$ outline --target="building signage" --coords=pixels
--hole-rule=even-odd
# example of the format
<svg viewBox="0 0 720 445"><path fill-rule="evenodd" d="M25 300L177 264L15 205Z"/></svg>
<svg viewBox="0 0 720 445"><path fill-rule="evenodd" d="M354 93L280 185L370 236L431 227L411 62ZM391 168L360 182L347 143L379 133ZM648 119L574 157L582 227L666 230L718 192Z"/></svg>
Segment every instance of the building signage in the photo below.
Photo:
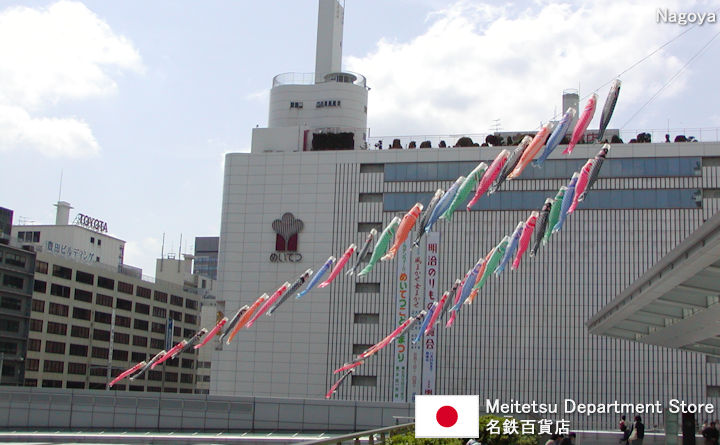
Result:
<svg viewBox="0 0 720 445"><path fill-rule="evenodd" d="M407 241L400 246L397 256L398 263L397 272L397 281L398 285L396 299L396 309L395 324L394 328L401 325L409 317L410 275L410 259L411 253L408 245L409 241ZM408 355L407 346L409 342L409 333L398 336L395 342L395 350L393 380L393 402L407 402L407 367Z"/></svg>
<svg viewBox="0 0 720 445"><path fill-rule="evenodd" d="M98 219L82 214L78 214L74 220L74 224L99 232L104 233L108 232L108 227L107 222L102 221Z"/></svg>
<svg viewBox="0 0 720 445"><path fill-rule="evenodd" d="M95 261L95 254L86 250L78 249L66 244L62 244L48 240L45 245L48 252L57 255L63 256L74 260L75 261L80 261L88 263L91 263Z"/></svg>
<svg viewBox="0 0 720 445"><path fill-rule="evenodd" d="M421 243L422 248L411 249L410 278L410 293L409 312L412 317L425 308L425 254L424 243ZM407 394L408 398L407 402L414 402L416 394L422 394L421 389L421 383L423 360L423 342L413 344L412 341L420 331L421 322L414 323L409 331L408 336L411 341L408 345L408 387Z"/></svg>
<svg viewBox="0 0 720 445"><path fill-rule="evenodd" d="M272 227L276 234L276 241L275 252L270 254L270 262L277 263L282 263L287 262L296 263L302 261L302 255L297 252L298 248L298 234L304 227L304 223L300 220L295 218L293 214L288 212L282 215L281 219L273 220Z"/></svg>
<svg viewBox="0 0 720 445"><path fill-rule="evenodd" d="M425 307L429 308L433 303L439 299L437 293L439 277L438 268L438 249L440 238L439 232L429 232L426 237L426 269L425 267L426 282ZM435 394L435 383L436 365L435 360L436 330L432 328L424 338L423 352L422 387L422 394Z"/></svg>

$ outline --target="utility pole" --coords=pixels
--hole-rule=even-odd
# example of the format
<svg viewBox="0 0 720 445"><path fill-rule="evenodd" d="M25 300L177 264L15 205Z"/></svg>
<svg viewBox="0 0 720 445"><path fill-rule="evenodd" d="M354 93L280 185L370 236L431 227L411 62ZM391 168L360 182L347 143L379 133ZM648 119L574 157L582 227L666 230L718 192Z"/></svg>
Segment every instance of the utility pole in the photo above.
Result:
<svg viewBox="0 0 720 445"><path fill-rule="evenodd" d="M114 341L114 336L115 320L116 310L117 309L113 308L111 316L111 328L110 332L109 353L107 371L107 382L110 383L112 378L112 364ZM110 389L109 385L106 385L106 390L109 391Z"/></svg>

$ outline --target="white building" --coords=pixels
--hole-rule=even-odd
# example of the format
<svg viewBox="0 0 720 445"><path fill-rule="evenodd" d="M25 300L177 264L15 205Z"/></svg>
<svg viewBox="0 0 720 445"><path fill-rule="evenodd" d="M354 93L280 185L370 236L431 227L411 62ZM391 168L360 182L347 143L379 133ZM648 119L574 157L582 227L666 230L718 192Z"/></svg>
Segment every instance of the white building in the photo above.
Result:
<svg viewBox="0 0 720 445"><path fill-rule="evenodd" d="M614 144L593 191L536 258L525 257L519 270L489 281L472 306L463 308L453 328L439 330L437 337L413 347L403 338L362 365L333 397L344 400L409 402L416 393L479 394L484 398L561 404L566 397L582 403L620 401L635 404L677 398L689 401L706 401L720 380L720 365L706 362L706 355L590 335L584 325L588 319L718 210L720 143ZM491 162L499 148L479 148L302 152L289 135L267 151L254 145L252 153L233 153L226 156L217 294L230 314L311 268L316 271L331 255L339 257L351 242L361 246L371 228L382 229L394 216L402 216L416 202L427 203L435 190L447 187L482 161ZM317 289L299 300L293 298L270 317L263 316L252 329L241 331L235 342L214 357L210 394L311 398L322 398L338 376L331 372L392 331L403 318L429 304L432 285L437 295L447 289L531 212L540 208L600 146L578 145L571 156L563 156L559 147L541 169L529 168L491 197L482 197L475 212L458 211L451 222L438 222L436 238L390 263L380 263L362 279L342 274L326 289ZM616 414L586 416L577 413L563 416L575 428L616 428ZM664 423L661 414L646 418L646 426Z"/></svg>
<svg viewBox="0 0 720 445"><path fill-rule="evenodd" d="M368 89L363 75L341 71L342 44L344 9L337 0L320 0L315 73L286 73L275 76L270 93L268 128L254 128L252 138L252 153L283 151L301 151L349 149L363 149L367 136L367 107Z"/></svg>
<svg viewBox="0 0 720 445"><path fill-rule="evenodd" d="M114 268L123 265L125 242L107 234L107 223L81 213L76 214L73 223L70 223L70 215L71 205L64 201L58 201L57 206L56 221L54 225L13 225L11 238L13 242L23 246L32 246L36 252L47 252L66 257L72 260L89 264L97 263Z"/></svg>

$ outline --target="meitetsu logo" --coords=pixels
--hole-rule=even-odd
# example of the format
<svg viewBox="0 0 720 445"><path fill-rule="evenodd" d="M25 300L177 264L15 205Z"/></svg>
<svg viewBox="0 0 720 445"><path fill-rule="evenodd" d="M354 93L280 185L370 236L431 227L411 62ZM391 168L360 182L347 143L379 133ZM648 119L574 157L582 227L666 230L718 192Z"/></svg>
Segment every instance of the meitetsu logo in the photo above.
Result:
<svg viewBox="0 0 720 445"><path fill-rule="evenodd" d="M276 234L276 241L275 252L270 255L270 261L275 263L280 262L300 262L303 256L297 252L298 240L298 234L304 227L304 223L300 220L295 218L293 214L288 212L282 215L281 219L273 220L272 227Z"/></svg>
<svg viewBox="0 0 720 445"><path fill-rule="evenodd" d="M706 12L702 13L698 12L678 12L658 8L656 15L656 19L657 23L670 23L677 24L681 26L685 26L689 24L695 24L702 25L706 23L717 23L716 13L712 12Z"/></svg>

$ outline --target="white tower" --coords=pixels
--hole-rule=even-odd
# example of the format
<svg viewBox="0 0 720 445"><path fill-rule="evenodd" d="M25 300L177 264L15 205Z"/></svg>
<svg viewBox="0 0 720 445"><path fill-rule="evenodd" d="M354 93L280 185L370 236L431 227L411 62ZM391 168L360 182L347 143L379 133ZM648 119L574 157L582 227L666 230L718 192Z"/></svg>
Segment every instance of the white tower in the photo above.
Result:
<svg viewBox="0 0 720 445"><path fill-rule="evenodd" d="M268 128L253 128L252 153L282 151L348 150L365 148L367 135L367 106L368 90L364 76L356 73L343 72L341 68L344 9L338 0L319 0L315 73L286 73L275 76L270 94Z"/></svg>
<svg viewBox="0 0 720 445"><path fill-rule="evenodd" d="M342 45L344 14L344 8L339 4L337 0L320 0L319 3L316 54L315 83L323 83L326 74L341 72Z"/></svg>

